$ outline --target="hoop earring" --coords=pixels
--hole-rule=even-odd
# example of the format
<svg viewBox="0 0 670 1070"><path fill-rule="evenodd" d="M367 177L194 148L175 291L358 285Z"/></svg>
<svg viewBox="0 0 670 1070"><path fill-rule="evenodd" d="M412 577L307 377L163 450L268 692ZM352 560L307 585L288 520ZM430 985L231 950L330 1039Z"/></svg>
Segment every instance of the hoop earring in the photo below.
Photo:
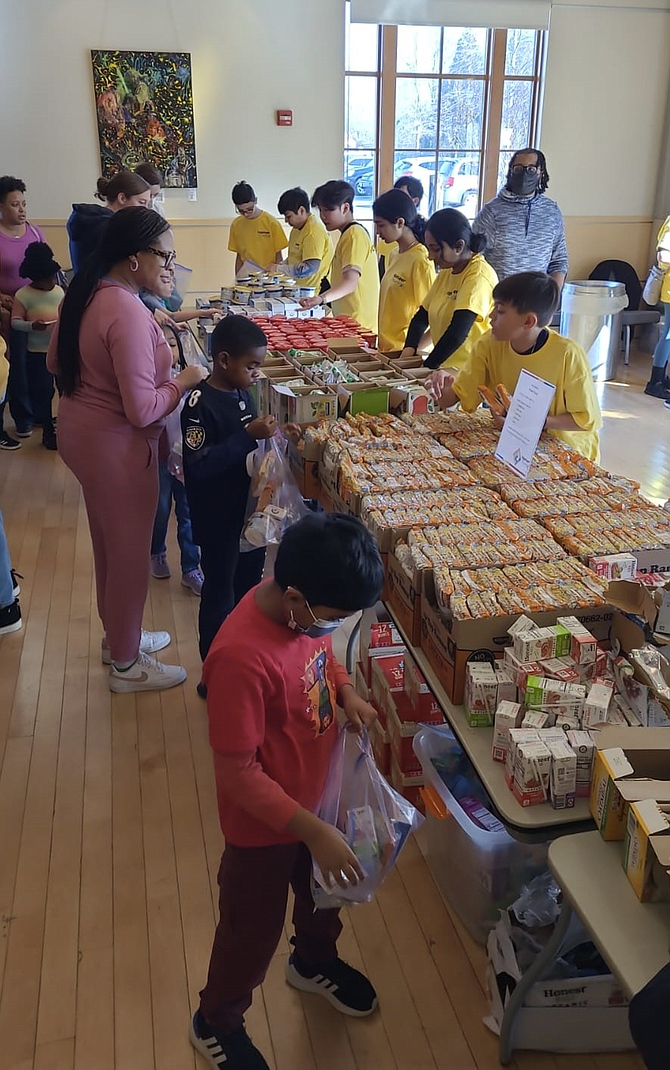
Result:
<svg viewBox="0 0 670 1070"><path fill-rule="evenodd" d="M132 272L136 272L139 267L139 261L135 258L129 258L129 267Z"/></svg>

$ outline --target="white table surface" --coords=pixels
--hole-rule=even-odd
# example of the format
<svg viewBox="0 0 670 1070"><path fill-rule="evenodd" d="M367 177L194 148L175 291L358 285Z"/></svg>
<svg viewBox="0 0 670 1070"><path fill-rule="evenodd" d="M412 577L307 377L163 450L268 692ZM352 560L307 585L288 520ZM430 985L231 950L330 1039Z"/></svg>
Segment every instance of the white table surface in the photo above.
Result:
<svg viewBox="0 0 670 1070"><path fill-rule="evenodd" d="M399 629L407 646L425 677L442 709L449 724L462 745L478 776L489 795L500 817L505 824L522 832L538 834L542 829L556 833L559 828L591 820L588 799L578 799L572 809L555 809L547 802L524 808L517 801L505 782L503 763L492 761L493 728L473 728L468 725L464 706L454 706L439 682L424 652L411 644L395 616L392 608L387 601L385 606Z"/></svg>
<svg viewBox="0 0 670 1070"><path fill-rule="evenodd" d="M549 865L569 902L588 930L600 952L629 995L635 994L661 969L670 962L670 903L640 903L622 868L623 842L604 842L598 831L560 837L549 846Z"/></svg>

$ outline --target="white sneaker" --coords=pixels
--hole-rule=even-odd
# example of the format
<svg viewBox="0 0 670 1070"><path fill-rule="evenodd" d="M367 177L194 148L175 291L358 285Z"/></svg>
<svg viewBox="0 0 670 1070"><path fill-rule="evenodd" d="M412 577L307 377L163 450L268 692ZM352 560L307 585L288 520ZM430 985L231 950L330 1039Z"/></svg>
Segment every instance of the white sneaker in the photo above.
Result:
<svg viewBox="0 0 670 1070"><path fill-rule="evenodd" d="M171 637L169 633L165 631L149 631L141 630L140 645L139 649L141 653L150 654L154 654L171 644ZM106 636L102 638L102 663L106 665L112 665L112 660Z"/></svg>
<svg viewBox="0 0 670 1070"><path fill-rule="evenodd" d="M186 670L181 666L169 665L164 664L140 651L137 661L127 671L122 672L112 666L109 673L109 687L112 692L119 693L142 691L163 690L179 685L185 680L187 675Z"/></svg>

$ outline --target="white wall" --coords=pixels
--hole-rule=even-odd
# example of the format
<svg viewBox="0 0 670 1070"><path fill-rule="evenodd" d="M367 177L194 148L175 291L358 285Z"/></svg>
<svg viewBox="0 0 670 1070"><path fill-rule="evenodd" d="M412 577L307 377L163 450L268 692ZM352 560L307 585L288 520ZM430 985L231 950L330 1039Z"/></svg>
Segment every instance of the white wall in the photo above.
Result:
<svg viewBox="0 0 670 1070"><path fill-rule="evenodd" d="M242 177L254 185L261 204L275 212L278 193L298 183L310 190L324 180L338 175L342 170L344 17L344 0L44 0L3 3L0 34L0 117L1 173L18 174L29 184L29 209L34 218L64 218L72 201L91 201L100 169L89 49L94 48L165 51L182 50L192 53L196 139L199 185L196 203L188 202L185 192L166 193L168 215L180 218L218 218L231 216L230 189ZM292 129L275 126L275 109L291 108L295 115Z"/></svg>
<svg viewBox="0 0 670 1070"><path fill-rule="evenodd" d="M551 177L551 192L567 216L652 216L662 148L670 65L670 13L664 10L555 6L552 11L547 62L541 144L547 156Z"/></svg>

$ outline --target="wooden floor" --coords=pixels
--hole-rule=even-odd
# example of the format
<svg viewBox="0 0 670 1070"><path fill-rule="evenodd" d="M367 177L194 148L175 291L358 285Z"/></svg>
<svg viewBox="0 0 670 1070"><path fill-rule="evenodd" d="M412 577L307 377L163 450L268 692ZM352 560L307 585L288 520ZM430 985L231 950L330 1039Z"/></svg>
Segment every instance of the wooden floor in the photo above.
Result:
<svg viewBox="0 0 670 1070"><path fill-rule="evenodd" d="M146 624L169 629L175 640L169 652L189 669L189 684L163 694L111 696L100 660L101 632L93 597L91 547L78 487L55 455L42 450L36 434L19 453L0 455L0 500L15 566L22 574L23 632L0 639L0 1070L191 1070L202 1065L186 1040L189 1015L205 976L215 919L215 877L221 849L204 706L194 694L199 665L196 641L196 599L179 585L173 531L170 556L176 578L152 584ZM497 1043L481 1022L486 1012L483 951L469 940L441 898L425 864L421 841L410 843L378 900L349 914L342 942L342 955L368 972L380 995L380 1014L367 1021L345 1020L317 997L302 997L284 984L283 970L288 944L283 941L247 1021L254 1039L276 1070L496 1070ZM640 393L648 358L618 384L604 389L603 461L642 480L646 491L663 500L670 492L670 411ZM560 1056L520 1053L513 1064L519 1070L631 1070L642 1065L636 1056Z"/></svg>

